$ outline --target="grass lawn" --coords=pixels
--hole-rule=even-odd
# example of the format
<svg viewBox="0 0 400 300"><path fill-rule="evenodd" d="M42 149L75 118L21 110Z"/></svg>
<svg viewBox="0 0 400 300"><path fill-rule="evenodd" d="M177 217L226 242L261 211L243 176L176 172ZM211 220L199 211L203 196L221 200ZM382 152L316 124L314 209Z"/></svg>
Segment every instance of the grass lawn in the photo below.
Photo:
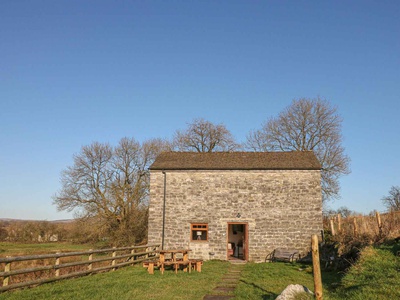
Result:
<svg viewBox="0 0 400 300"><path fill-rule="evenodd" d="M19 291L13 291L0 294L0 300L69 299L140 299L183 299L192 300L201 299L212 290L228 270L230 263L222 261L206 261L203 266L203 272L184 273L180 271L177 275L171 270L167 270L162 276L157 269L154 275L149 275L146 269L139 265L124 268L113 272L105 273L43 285L38 287ZM336 300L347 299L351 300L386 299L400 299L400 257L393 255L397 252L387 248L380 249L369 247L362 251L360 259L350 270L346 275L330 272L322 272L324 300ZM241 278L234 293L236 299L257 299L261 300L274 299L290 284L300 284L314 290L312 271L311 265L283 263L247 263L241 274ZM297 299L314 299L310 296L302 296Z"/></svg>
<svg viewBox="0 0 400 300"><path fill-rule="evenodd" d="M13 300L36 299L158 299L201 299L212 290L228 270L230 263L221 261L208 261L203 264L202 272L183 273L182 271L176 274L171 270L167 270L163 276L157 269L154 275L149 275L146 269L139 265L125 268L112 272L100 274L48 284L34 288L0 294L0 300L7 299ZM242 273L242 277L235 292L236 299L274 299L288 284L302 284L313 290L312 268L308 265L281 263L271 263L265 264L247 263ZM330 282L338 279L338 274L324 273L324 279Z"/></svg>
<svg viewBox="0 0 400 300"><path fill-rule="evenodd" d="M48 284L43 285L38 287L19 291L13 291L0 294L0 300L27 300L44 299L48 300L53 299L61 300L80 299L108 299L112 300L135 299L161 299L166 300L171 299L201 299L213 289L227 271L230 263L218 261L210 261L204 263L201 274L197 272L185 273L181 271L177 274L170 270L166 270L163 275L157 270L154 275L148 274L146 269L139 265L123 268L114 272L105 273Z"/></svg>
<svg viewBox="0 0 400 300"><path fill-rule="evenodd" d="M304 286L313 291L314 289L314 284L311 265L283 263L264 263L258 264L252 263L248 263L242 273L242 279L235 292L236 299L274 299L290 284L299 284ZM322 274L324 294L331 290L331 285L340 281L341 274L333 272L324 272ZM303 299L313 299L313 297L307 297Z"/></svg>
<svg viewBox="0 0 400 300"><path fill-rule="evenodd" d="M368 299L400 299L400 257L395 255L390 249L380 249L369 247L362 251L360 259L349 271L344 277L339 288L332 296L336 299L359 299L363 300Z"/></svg>
<svg viewBox="0 0 400 300"><path fill-rule="evenodd" d="M329 300L340 300L344 299L353 300L365 300L374 299L387 300L400 299L400 257L395 255L400 249L399 243L390 247L384 246L380 248L368 247L363 250L357 263L351 267L348 273L342 275L335 272L322 272L323 290L323 298ZM254 264L248 263L242 274L241 282L238 286L235 292L236 299L274 299L290 284L301 284L313 291L314 286L311 266L307 265L278 263L260 264ZM311 296L303 296L297 299L315 299Z"/></svg>

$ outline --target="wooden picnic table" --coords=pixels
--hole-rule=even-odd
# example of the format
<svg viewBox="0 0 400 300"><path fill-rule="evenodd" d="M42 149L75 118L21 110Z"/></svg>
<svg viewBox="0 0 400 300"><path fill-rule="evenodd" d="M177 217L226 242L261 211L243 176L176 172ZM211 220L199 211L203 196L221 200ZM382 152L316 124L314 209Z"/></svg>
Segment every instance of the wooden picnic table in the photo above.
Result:
<svg viewBox="0 0 400 300"><path fill-rule="evenodd" d="M190 263L189 258L189 253L192 249L171 249L167 250L160 250L160 254L159 258L160 264L160 270L163 275L163 273L166 265L172 265L174 268L176 274L178 269L181 265L184 266L184 272L188 272L188 267ZM183 256L178 258L178 254L179 255ZM189 270L190 272L190 267Z"/></svg>
<svg viewBox="0 0 400 300"><path fill-rule="evenodd" d="M176 274L181 265L184 272L191 272L192 266L194 266L196 271L201 272L202 260L194 259L189 259L189 252L193 250L190 249L171 249L167 250L159 250L159 257L158 261L145 262L144 266L147 266L149 274L154 274L154 266L158 266L163 275L166 266L173 266Z"/></svg>
<svg viewBox="0 0 400 300"><path fill-rule="evenodd" d="M172 249L170 250L159 250L159 255L160 253L159 259L161 263L165 262L168 257L166 259L166 256L170 255L171 262L172 261L177 261L177 254L182 254L182 260L184 261L188 261L189 259L189 252L193 250L189 249Z"/></svg>

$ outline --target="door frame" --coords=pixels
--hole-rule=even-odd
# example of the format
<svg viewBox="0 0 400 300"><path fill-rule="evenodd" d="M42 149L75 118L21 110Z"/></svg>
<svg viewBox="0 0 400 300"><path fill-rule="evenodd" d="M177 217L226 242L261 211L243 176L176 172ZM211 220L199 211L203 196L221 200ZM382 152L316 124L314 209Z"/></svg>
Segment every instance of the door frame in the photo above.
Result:
<svg viewBox="0 0 400 300"><path fill-rule="evenodd" d="M248 261L249 238L248 229L248 222L240 222L236 221L234 222L227 222L226 235L226 256L228 261L229 259L228 245L229 241L229 232L230 226L235 225L244 225L244 229L243 234L244 235L243 242L243 259L244 261Z"/></svg>

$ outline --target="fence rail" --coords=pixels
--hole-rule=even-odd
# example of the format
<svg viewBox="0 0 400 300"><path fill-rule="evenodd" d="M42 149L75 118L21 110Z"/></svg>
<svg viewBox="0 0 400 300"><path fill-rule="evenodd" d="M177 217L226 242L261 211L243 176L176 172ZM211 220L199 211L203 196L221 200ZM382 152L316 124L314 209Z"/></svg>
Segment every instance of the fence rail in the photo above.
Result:
<svg viewBox="0 0 400 300"><path fill-rule="evenodd" d="M73 252L50 254L10 257L0 258L0 265L4 265L4 270L0 275L3 279L0 288L0 292L30 286L51 282L74 277L84 276L92 273L96 273L111 270L115 270L120 267L134 264L145 260L151 257L157 258L160 245L144 245L142 246L136 246L83 251L81 252ZM26 268L23 264L29 261L41 262L45 265ZM76 258L73 262L61 262L62 259L69 259ZM111 253L111 256L102 257L94 259L95 254L103 256ZM36 276L39 271L39 279L29 280ZM26 274L30 274L33 276L18 277ZM62 269L66 274L61 274ZM81 260L76 260L79 256ZM46 271L52 274L44 273ZM15 282L11 281L15 278ZM95 263L98 266L94 267Z"/></svg>

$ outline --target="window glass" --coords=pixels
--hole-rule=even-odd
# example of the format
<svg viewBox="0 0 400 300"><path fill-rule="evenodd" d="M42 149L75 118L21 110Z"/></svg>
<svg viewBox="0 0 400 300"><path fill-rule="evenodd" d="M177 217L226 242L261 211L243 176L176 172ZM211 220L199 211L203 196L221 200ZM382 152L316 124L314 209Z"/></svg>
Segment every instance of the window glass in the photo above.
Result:
<svg viewBox="0 0 400 300"><path fill-rule="evenodd" d="M195 224L191 224L191 240L194 241L207 241L208 239L208 224L202 224L199 223Z"/></svg>

